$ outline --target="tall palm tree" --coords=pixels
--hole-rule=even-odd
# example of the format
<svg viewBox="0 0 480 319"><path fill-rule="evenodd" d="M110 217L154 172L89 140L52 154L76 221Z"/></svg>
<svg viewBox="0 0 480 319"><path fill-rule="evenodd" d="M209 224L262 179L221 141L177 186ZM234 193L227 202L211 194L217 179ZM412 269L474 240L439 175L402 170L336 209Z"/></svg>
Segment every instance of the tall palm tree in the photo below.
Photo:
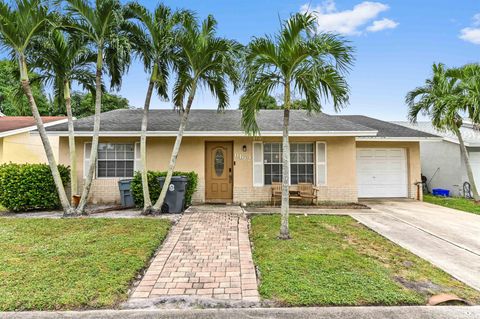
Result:
<svg viewBox="0 0 480 319"><path fill-rule="evenodd" d="M464 69L447 69L444 64L439 63L432 66L432 78L425 80L425 85L418 87L411 91L406 96L406 102L409 107L409 118L412 123L416 122L419 114L423 114L429 116L434 127L440 131L449 131L455 134L459 141L461 153L467 170L467 176L471 186L471 191L475 201L480 199L474 178L468 152L465 146L463 137L461 133L461 128L463 124L463 116L468 116L478 123L478 102L469 103L467 100L473 98L472 92L468 92L467 87L473 88L475 84L468 84L471 80L467 74L471 71ZM480 79L477 74L476 81Z"/></svg>
<svg viewBox="0 0 480 319"><path fill-rule="evenodd" d="M65 191L48 137L37 107L36 102L31 89L26 56L26 52L34 39L45 33L46 29L50 26L50 14L48 9L41 0L15 0L11 5L4 2L0 2L0 43L3 49L8 50L12 56L18 60L20 73L20 79L22 88L28 99L30 108L38 129L45 151L63 210L65 215L69 215L75 213L70 204Z"/></svg>
<svg viewBox="0 0 480 319"><path fill-rule="evenodd" d="M344 75L353 62L353 50L344 39L332 34L314 34L315 20L312 15L307 13L294 15L282 23L280 32L274 36L267 36L253 39L247 48L245 60L245 92L242 98L245 106L242 110L242 124L246 132L256 134L260 132L256 123L256 114L261 106L261 101L277 89L283 90L283 107L282 178L281 224L279 239L290 239L288 222L289 210L289 186L290 164L289 129L289 118L292 105L291 94L296 93L303 97L307 102L299 105L309 111L320 112L322 108L322 100L331 100L336 111L347 104L349 90Z"/></svg>
<svg viewBox="0 0 480 319"><path fill-rule="evenodd" d="M172 152L167 174L164 185L158 199L152 208L153 212L160 212L163 204L175 166L183 135L187 122L189 113L199 85L206 87L218 101L218 109L221 110L227 107L229 103L229 98L227 87L229 80L233 85L235 91L239 86L238 60L242 46L234 41L216 36L216 30L217 22L212 16L208 16L201 25L191 19L184 21L184 30L178 38L178 45L173 53L176 58L174 66L178 74L173 88L173 100L175 107L181 112L181 121L175 143ZM184 108L185 98L186 103Z"/></svg>
<svg viewBox="0 0 480 319"><path fill-rule="evenodd" d="M102 93L102 81L103 69L105 68L111 79L111 84L114 88L120 86L123 73L127 70L131 60L131 44L129 38L129 33L132 29L136 29L134 25L128 22L129 17L125 15L125 11L119 0L95 0L93 7L88 0L66 0L66 10L72 17L74 23L63 26L73 33L85 37L90 44L96 49L95 94L95 104L94 125L90 158L90 164L81 196L80 202L77 208L77 213L84 214L95 170L97 158L100 124L100 120Z"/></svg>
<svg viewBox="0 0 480 319"><path fill-rule="evenodd" d="M60 111L65 105L68 121L71 188L71 196L78 194L78 184L76 166L76 152L72 111L71 102L71 88L72 82L79 84L91 92L95 92L95 75L92 69L96 60L94 52L87 46L84 38L80 36L72 36L58 29L53 29L46 38L39 38L31 48L28 55L32 68L40 72L39 80L46 84L53 86L55 94L55 102L58 106Z"/></svg>
<svg viewBox="0 0 480 319"><path fill-rule="evenodd" d="M144 64L145 70L151 74L145 99L141 129L141 141L140 145L141 161L141 172L144 203L143 214L150 214L152 207L148 184L146 157L146 135L151 97L154 89L162 100L168 100L168 84L169 74L175 58L174 51L179 33L179 27L182 21L189 19L193 20L194 18L192 13L188 11L173 11L168 7L162 4L158 5L152 13L138 3L131 3L126 6L142 24L145 29L144 36L138 36L134 44L135 49L139 54Z"/></svg>

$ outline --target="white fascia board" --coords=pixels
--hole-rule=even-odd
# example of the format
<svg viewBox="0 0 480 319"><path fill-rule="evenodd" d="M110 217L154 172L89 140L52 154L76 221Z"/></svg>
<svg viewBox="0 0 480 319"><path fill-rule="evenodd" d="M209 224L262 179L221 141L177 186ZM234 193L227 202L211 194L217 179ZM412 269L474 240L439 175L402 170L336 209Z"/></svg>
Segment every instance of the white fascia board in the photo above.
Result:
<svg viewBox="0 0 480 319"><path fill-rule="evenodd" d="M37 130L37 125L32 125L34 126L30 126L13 130L8 131L0 133L0 137L4 137L23 133L35 130ZM61 119L63 120L51 121L53 122L44 123L44 127L47 127L55 125L64 123L68 121L68 119ZM33 135L37 135L40 133L36 132L32 132ZM68 135L68 132L65 133Z"/></svg>
<svg viewBox="0 0 480 319"><path fill-rule="evenodd" d="M418 142L422 141L423 142L427 141L438 142L442 141L444 139L441 137L358 137L357 136L356 141L370 141L391 142L393 141L398 142L414 142L418 141Z"/></svg>
<svg viewBox="0 0 480 319"><path fill-rule="evenodd" d="M295 137L307 137L330 136L375 136L379 131L311 131L307 132L297 131L291 131L288 136ZM188 137L234 137L239 136L243 137L249 135L242 131L186 131L183 136ZM99 136L116 137L137 137L141 136L141 132L123 131L125 132L117 131L102 131ZM177 132L167 131L160 132L147 132L146 136L155 137L173 137L177 136ZM262 131L259 136L266 137L281 137L283 133L280 131ZM46 134L54 136L68 136L68 132L64 131L50 131ZM92 131L75 131L75 136L92 136Z"/></svg>

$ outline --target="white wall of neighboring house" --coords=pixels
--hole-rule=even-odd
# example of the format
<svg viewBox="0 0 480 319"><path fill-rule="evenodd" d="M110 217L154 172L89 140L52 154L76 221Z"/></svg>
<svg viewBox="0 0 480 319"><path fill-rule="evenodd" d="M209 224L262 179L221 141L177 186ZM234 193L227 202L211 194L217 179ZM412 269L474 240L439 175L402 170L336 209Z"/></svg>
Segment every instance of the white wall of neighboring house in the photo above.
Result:
<svg viewBox="0 0 480 319"><path fill-rule="evenodd" d="M464 181L467 181L466 170L461 156L459 144L446 141L442 141L440 142L421 142L420 147L422 174L427 177L428 187L430 191L435 188L449 189L451 195L456 196L460 195L459 190L462 186Z"/></svg>

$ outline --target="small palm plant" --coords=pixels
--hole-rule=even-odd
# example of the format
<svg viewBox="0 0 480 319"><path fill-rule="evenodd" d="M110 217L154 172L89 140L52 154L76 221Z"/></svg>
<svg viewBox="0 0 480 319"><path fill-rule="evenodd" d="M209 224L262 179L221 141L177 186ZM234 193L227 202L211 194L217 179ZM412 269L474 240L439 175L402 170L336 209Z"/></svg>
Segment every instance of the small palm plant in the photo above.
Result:
<svg viewBox="0 0 480 319"><path fill-rule="evenodd" d="M467 116L477 123L479 122L479 87L480 73L478 67L472 66L468 66L458 69L447 69L444 64L439 63L432 66L432 78L425 80L425 85L418 87L411 91L406 96L406 102L409 107L409 118L412 123L416 122L419 114L423 114L430 117L433 126L440 131L449 131L455 134L459 141L461 153L465 163L467 174L471 187L471 191L474 199L478 201L480 199L474 178L468 152L465 146L461 130L463 123L463 116Z"/></svg>
<svg viewBox="0 0 480 319"><path fill-rule="evenodd" d="M70 164L70 173L71 179L70 183L72 195L78 195L78 184L76 166L76 152L74 132L73 117L71 102L71 86L73 82L92 92L95 92L95 75L93 68L96 59L96 55L88 46L84 38L80 36L73 36L57 28L50 31L46 37L38 38L30 48L28 54L33 69L39 71L40 75L37 79L44 83L53 87L55 94L55 102L58 106L58 110L65 108L68 120Z"/></svg>
<svg viewBox="0 0 480 319"><path fill-rule="evenodd" d="M194 20L193 14L188 11L173 11L168 7L162 4L158 5L152 13L142 6L137 3L131 3L126 6L135 18L139 20L145 29L144 33L136 37L134 43L134 49L139 55L143 61L145 70L151 74L145 99L141 129L141 140L140 144L142 185L144 201L143 214L151 214L152 204L149 192L146 159L146 135L149 111L152 94L154 89L159 97L168 101L168 84L169 74L175 60L175 48L177 44L177 39L181 31L180 24L188 19Z"/></svg>
<svg viewBox="0 0 480 319"><path fill-rule="evenodd" d="M183 135L198 86L204 86L217 98L219 111L225 109L229 103L229 95L227 89L228 82L233 83L234 91L238 88L239 83L238 62L242 46L234 41L216 36L217 21L210 15L200 26L196 20L189 19L183 23L183 30L177 40L178 44L174 52L175 60L174 66L177 76L173 91L173 101L175 106L181 113L181 120L179 129L173 149L164 185L158 199L152 209L155 213L161 210L176 163Z"/></svg>
<svg viewBox="0 0 480 319"><path fill-rule="evenodd" d="M120 86L123 75L128 68L131 61L131 44L129 37L131 33L136 34L138 28L133 24L128 22L129 17L121 4L119 0L96 0L93 7L88 0L66 0L66 10L71 16L72 24L64 24L63 27L73 34L84 37L92 47L96 48L95 93L95 105L94 124L90 158L90 163L77 211L78 214L84 214L87 201L95 171L98 152L98 146L100 126L100 119L102 96L102 78L105 69L111 80L111 86L116 87Z"/></svg>
<svg viewBox="0 0 480 319"><path fill-rule="evenodd" d="M281 224L279 239L290 239L288 222L289 210L289 186L290 164L289 129L289 118L292 107L292 94L297 93L305 99L306 103L298 103L300 107L312 112L321 112L323 100L331 100L336 111L348 103L349 89L344 75L353 62L353 50L344 39L332 34L314 33L315 19L310 13L292 15L289 20L282 23L280 32L273 37L268 36L253 39L247 48L245 67L246 71L245 80L245 92L242 98L243 103L242 114L242 124L247 133L259 134L259 129L256 123L256 115L261 106L261 102L270 94L279 89L283 91L283 109L282 178Z"/></svg>
<svg viewBox="0 0 480 319"><path fill-rule="evenodd" d="M37 107L35 99L32 93L28 71L26 53L34 40L39 37L44 35L51 26L51 15L48 9L41 0L16 0L9 4L0 1L0 41L2 48L8 51L18 62L20 73L20 79L23 90L28 99L30 108L38 129L44 148L63 210L66 215L74 214L74 210L71 206L65 191L48 137Z"/></svg>

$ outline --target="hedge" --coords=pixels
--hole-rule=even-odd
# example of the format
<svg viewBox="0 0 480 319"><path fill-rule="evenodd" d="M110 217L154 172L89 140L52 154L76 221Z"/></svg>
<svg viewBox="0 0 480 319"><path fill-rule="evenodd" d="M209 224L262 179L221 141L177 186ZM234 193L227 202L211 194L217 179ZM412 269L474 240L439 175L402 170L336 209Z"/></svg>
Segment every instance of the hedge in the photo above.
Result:
<svg viewBox="0 0 480 319"><path fill-rule="evenodd" d="M12 163L0 165L0 204L13 212L46 209L55 209L60 207L60 202L51 171L49 166L45 164L15 164ZM69 168L60 164L58 167L64 186L68 185L70 181L70 175Z"/></svg>
<svg viewBox="0 0 480 319"><path fill-rule="evenodd" d="M160 185L158 181L158 177L165 177L168 172L149 171L147 173L150 197L153 205L158 198L161 191ZM185 197L186 197L186 205L191 205L192 196L197 189L198 181L198 174L193 171L191 172L174 172L172 176L184 176L188 178L188 180ZM143 192L142 185L141 176L140 172L136 172L133 179L131 184L131 188L135 203L136 207L143 207L144 202L143 197Z"/></svg>

